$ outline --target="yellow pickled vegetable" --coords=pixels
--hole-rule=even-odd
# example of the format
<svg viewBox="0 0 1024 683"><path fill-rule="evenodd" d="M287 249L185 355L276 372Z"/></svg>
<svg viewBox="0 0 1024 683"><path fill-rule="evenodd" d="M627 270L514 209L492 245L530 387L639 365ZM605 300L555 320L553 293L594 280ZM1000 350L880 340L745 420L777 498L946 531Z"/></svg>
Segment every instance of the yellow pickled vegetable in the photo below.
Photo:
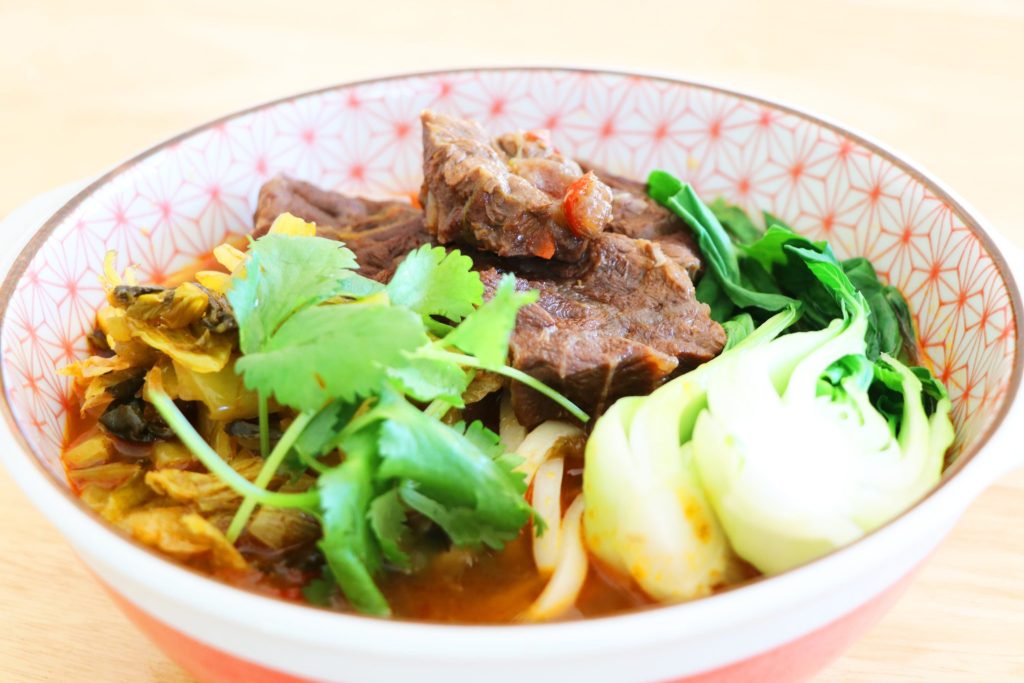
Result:
<svg viewBox="0 0 1024 683"><path fill-rule="evenodd" d="M245 260L245 253L232 245L225 243L214 248L213 252L214 256L219 263L230 272L234 272Z"/></svg>
<svg viewBox="0 0 1024 683"><path fill-rule="evenodd" d="M109 438L101 432L97 432L91 436L82 440L64 452L63 461L68 468L78 470L88 468L105 463L109 458L112 452L112 444Z"/></svg>
<svg viewBox="0 0 1024 683"><path fill-rule="evenodd" d="M171 329L180 329L188 326L202 317L209 306L209 295L195 284L187 282L173 289L139 295L126 309L127 316L138 320L152 321Z"/></svg>
<svg viewBox="0 0 1024 683"><path fill-rule="evenodd" d="M237 549L228 542L221 531L199 515L184 507L160 507L134 511L121 519L120 526L141 542L184 560L207 559L211 569L227 569L242 570L246 568L246 562Z"/></svg>
<svg viewBox="0 0 1024 683"><path fill-rule="evenodd" d="M209 290L225 295L230 288L231 282L231 276L226 273L218 271L204 270L196 273L195 278L198 283Z"/></svg>
<svg viewBox="0 0 1024 683"><path fill-rule="evenodd" d="M178 502L194 504L199 510L206 512L227 509L234 509L238 507L241 497L217 476L209 473L170 469L149 471L145 478L146 484L159 494L168 496ZM247 459L237 459L233 464L234 468L247 479L253 480L261 468L262 459L252 457Z"/></svg>
<svg viewBox="0 0 1024 683"><path fill-rule="evenodd" d="M256 394L245 388L241 377L235 373L233 361L216 372L197 372L191 368L178 362L174 362L173 367L176 380L176 397L186 401L200 401L208 408L211 419L223 421L252 418L258 414L258 403Z"/></svg>
<svg viewBox="0 0 1024 683"><path fill-rule="evenodd" d="M316 540L320 534L319 524L307 514L295 509L285 509L264 507L258 510L251 519L248 528L249 533L271 549L281 549Z"/></svg>
<svg viewBox="0 0 1024 683"><path fill-rule="evenodd" d="M130 479L142 470L139 464L124 462L113 462L85 468L68 470L68 478L74 487L81 489L87 485L91 484L109 489L113 489Z"/></svg>
<svg viewBox="0 0 1024 683"><path fill-rule="evenodd" d="M128 342L131 338L131 333L126 322L127 314L125 309L108 304L100 308L97 314L97 322L99 329L108 337L108 345L113 346L113 342Z"/></svg>
<svg viewBox="0 0 1024 683"><path fill-rule="evenodd" d="M224 368L229 361L233 346L232 340L227 335L214 335L206 331L197 338L187 329L166 329L128 317L127 322L133 336L153 348L166 354L179 363L197 372L204 373L216 372Z"/></svg>
<svg viewBox="0 0 1024 683"><path fill-rule="evenodd" d="M279 215L273 222L269 230L270 233L275 233L294 236L316 236L316 227L315 223L306 221L290 213L286 212Z"/></svg>
<svg viewBox="0 0 1024 683"><path fill-rule="evenodd" d="M119 522L125 515L151 500L154 496L154 492L146 484L140 472L111 491L97 484L88 484L82 488L81 497L90 507L108 521L114 523Z"/></svg>
<svg viewBox="0 0 1024 683"><path fill-rule="evenodd" d="M153 465L157 470L168 469L184 469L196 462L196 458L189 449L179 442L175 441L159 441L153 445L152 458Z"/></svg>

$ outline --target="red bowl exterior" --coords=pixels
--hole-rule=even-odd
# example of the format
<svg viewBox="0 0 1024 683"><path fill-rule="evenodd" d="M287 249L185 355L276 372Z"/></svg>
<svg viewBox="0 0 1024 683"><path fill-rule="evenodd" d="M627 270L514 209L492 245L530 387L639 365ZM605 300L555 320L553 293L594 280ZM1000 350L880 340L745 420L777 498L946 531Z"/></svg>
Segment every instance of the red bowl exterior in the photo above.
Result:
<svg viewBox="0 0 1024 683"><path fill-rule="evenodd" d="M804 636L759 655L716 669L674 680L670 683L749 683L753 682L796 683L807 680L835 659L882 617L908 588L917 572L916 568L876 596L845 615ZM115 602L131 621L173 660L202 683L316 683L311 679L298 677L240 658L211 646L169 626L132 603L111 586L100 580Z"/></svg>

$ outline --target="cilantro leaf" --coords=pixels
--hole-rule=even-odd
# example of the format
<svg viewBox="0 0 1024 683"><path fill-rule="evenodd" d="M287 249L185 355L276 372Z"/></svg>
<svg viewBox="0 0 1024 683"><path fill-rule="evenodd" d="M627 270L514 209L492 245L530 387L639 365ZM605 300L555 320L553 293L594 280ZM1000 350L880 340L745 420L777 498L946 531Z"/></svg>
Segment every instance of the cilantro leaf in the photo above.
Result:
<svg viewBox="0 0 1024 683"><path fill-rule="evenodd" d="M467 546L486 545L498 550L507 542L518 536L518 529L498 528L481 522L475 510L463 507L445 505L421 493L413 482L406 481L398 489L402 499L407 505L440 526L457 546Z"/></svg>
<svg viewBox="0 0 1024 683"><path fill-rule="evenodd" d="M373 450L371 437L347 443L347 458L341 465L320 475L317 481L322 517L323 538L318 544L336 581L351 604L361 612L382 616L390 615L388 603L374 582L372 576L380 568L380 552L371 534L367 518L373 492Z"/></svg>
<svg viewBox="0 0 1024 683"><path fill-rule="evenodd" d="M476 420L467 425L461 421L452 425L453 429L460 432L482 452L489 456L513 481L516 487L525 491L527 487L525 473L516 469L524 460L521 456L507 451L498 434L487 427L480 420ZM539 534L544 531L544 521L535 515L533 520Z"/></svg>
<svg viewBox="0 0 1024 683"><path fill-rule="evenodd" d="M335 400L319 411L306 426L295 441L293 448L306 458L315 459L337 448L339 432L350 420L358 407L356 403L339 400Z"/></svg>
<svg viewBox="0 0 1024 683"><path fill-rule="evenodd" d="M399 567L407 568L411 565L409 557L402 549L402 545L405 541L408 534L408 529L405 524L406 520L406 510L398 494L398 490L394 488L372 500L369 510L369 520L370 526L379 543L383 554L385 558Z"/></svg>
<svg viewBox="0 0 1024 683"><path fill-rule="evenodd" d="M536 301L539 295L535 290L521 292L516 290L516 280L513 276L507 275L502 278L492 298L466 317L458 327L444 337L442 341L443 346L454 346L478 359L484 367L501 366L505 364L508 353L508 343L520 308Z"/></svg>
<svg viewBox="0 0 1024 683"><path fill-rule="evenodd" d="M469 374L456 363L449 360L412 356L408 360L406 365L389 369L388 374L405 394L419 401L428 402L435 400L441 400L454 407L464 407L462 396L470 382Z"/></svg>
<svg viewBox="0 0 1024 683"><path fill-rule="evenodd" d="M478 527L493 530L493 538L506 534L514 536L530 517L532 509L523 497L526 487L523 478L512 473L506 463L494 461L494 444L481 449L481 428L474 428L472 437L423 413L394 392L386 392L373 411L381 420L379 450L382 461L378 471L378 479L410 480L416 483L418 491L447 508L464 508L472 511Z"/></svg>
<svg viewBox="0 0 1024 683"><path fill-rule="evenodd" d="M300 237L271 233L251 243L246 256L244 272L234 274L227 296L238 323L238 342L243 354L258 351L279 326L297 311L335 296L345 295L362 296L374 290L367 279L353 272L357 266L355 254L337 242L319 237Z"/></svg>
<svg viewBox="0 0 1024 683"><path fill-rule="evenodd" d="M483 287L478 274L472 270L472 260L457 250L448 252L442 247L423 246L409 253L398 267L386 289L391 302L411 309L425 316L441 316L457 323L470 314L482 303Z"/></svg>
<svg viewBox="0 0 1024 683"><path fill-rule="evenodd" d="M495 460L507 454L501 442L499 435L487 427L479 420L475 420L467 425L461 421L454 424L453 428L461 433L481 451Z"/></svg>
<svg viewBox="0 0 1024 683"><path fill-rule="evenodd" d="M379 392L388 379L388 367L400 367L406 363L406 354L428 343L421 319L409 310L397 307L353 303L311 307L294 314L263 344L262 350L242 356L236 363L236 371L242 373L247 388L275 395L278 402L304 412L316 412L332 399L339 398L348 402Z"/></svg>

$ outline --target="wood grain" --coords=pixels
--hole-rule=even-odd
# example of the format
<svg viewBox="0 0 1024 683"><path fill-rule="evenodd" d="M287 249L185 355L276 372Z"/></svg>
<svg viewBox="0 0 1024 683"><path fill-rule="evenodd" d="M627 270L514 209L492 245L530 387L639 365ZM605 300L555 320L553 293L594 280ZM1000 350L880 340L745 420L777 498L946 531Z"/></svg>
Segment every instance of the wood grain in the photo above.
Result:
<svg viewBox="0 0 1024 683"><path fill-rule="evenodd" d="M1024 4L1013 0L928 0L813 2L611 2L605 0L501 3L405 0L373 3L182 0L173 4L141 1L0 0L0 125L3 153L0 165L0 215L49 187L96 173L145 146L212 117L271 98L345 80L436 67L506 63L581 64L654 70L726 84L806 107L857 128L909 154L948 183L1019 244L1024 243L1020 204L1024 134ZM1024 680L1024 477L1020 471L994 486L975 503L899 605L872 632L816 680L820 683L883 681L975 682ZM189 679L130 626L85 572L67 546L4 474L0 476L0 681L144 681L184 683Z"/></svg>

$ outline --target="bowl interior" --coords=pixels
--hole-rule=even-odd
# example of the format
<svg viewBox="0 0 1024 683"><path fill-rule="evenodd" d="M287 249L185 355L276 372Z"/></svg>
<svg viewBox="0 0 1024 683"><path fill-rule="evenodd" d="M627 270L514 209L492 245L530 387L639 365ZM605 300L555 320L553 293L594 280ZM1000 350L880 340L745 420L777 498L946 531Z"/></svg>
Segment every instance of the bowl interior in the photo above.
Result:
<svg viewBox="0 0 1024 683"><path fill-rule="evenodd" d="M476 118L494 133L520 128L549 128L559 149L621 174L641 178L654 168L667 169L690 181L704 198L723 196L753 212L768 211L813 238L828 239L839 257L866 256L908 296L927 360L950 390L958 432L954 455L970 447L996 419L1014 373L1017 333L1010 287L973 219L941 190L892 156L827 124L765 102L701 86L653 78L569 70L498 69L429 74L343 86L266 105L190 132L113 171L50 221L36 252L20 258L2 292L9 297L0 335L4 392L13 417L37 458L63 483L59 456L69 399L69 381L57 370L86 354L86 337L103 296L98 277L106 250L116 250L119 268L136 263L144 280L156 282L204 255L230 235L248 233L259 185L281 171L329 188L370 195L408 195L417 191L421 176L419 112L428 107Z"/></svg>

